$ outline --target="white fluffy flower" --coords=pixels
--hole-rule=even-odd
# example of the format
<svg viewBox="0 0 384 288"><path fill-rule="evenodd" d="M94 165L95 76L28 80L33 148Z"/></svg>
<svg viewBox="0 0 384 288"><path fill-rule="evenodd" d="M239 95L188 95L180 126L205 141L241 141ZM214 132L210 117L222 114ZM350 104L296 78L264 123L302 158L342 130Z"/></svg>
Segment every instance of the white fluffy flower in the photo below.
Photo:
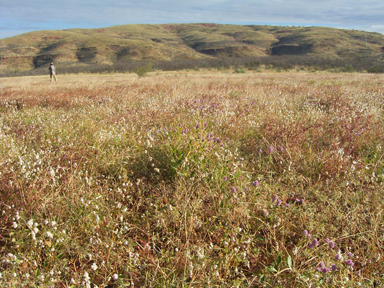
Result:
<svg viewBox="0 0 384 288"><path fill-rule="evenodd" d="M95 272L98 268L99 267L95 264L97 263L93 263L91 267Z"/></svg>
<svg viewBox="0 0 384 288"><path fill-rule="evenodd" d="M53 234L51 232L47 231L45 235L47 238L53 239Z"/></svg>
<svg viewBox="0 0 384 288"><path fill-rule="evenodd" d="M31 219L26 223L29 228L31 229L33 226L33 219Z"/></svg>

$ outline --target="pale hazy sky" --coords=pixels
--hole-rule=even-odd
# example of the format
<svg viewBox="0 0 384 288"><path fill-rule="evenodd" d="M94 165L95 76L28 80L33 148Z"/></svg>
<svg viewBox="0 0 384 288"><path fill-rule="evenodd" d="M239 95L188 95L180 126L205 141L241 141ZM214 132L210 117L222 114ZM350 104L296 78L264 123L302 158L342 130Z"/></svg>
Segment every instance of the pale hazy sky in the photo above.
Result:
<svg viewBox="0 0 384 288"><path fill-rule="evenodd" d="M324 26L348 29L353 29L384 33L384 0L379 0L290 0L167 0L89 0L70 0L58 1L36 0L0 0L0 39L36 30L55 30L73 28L101 28L115 25L130 24L192 23L250 24L309 26Z"/></svg>

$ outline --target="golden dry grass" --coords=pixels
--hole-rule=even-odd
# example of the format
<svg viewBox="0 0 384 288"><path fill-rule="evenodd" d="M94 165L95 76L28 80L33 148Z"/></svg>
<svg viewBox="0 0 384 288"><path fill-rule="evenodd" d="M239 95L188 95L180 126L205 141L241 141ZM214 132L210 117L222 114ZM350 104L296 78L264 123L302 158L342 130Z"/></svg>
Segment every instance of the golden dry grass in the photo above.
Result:
<svg viewBox="0 0 384 288"><path fill-rule="evenodd" d="M384 271L381 256L384 252L383 199L384 162L383 145L384 76L367 74L291 73L257 73L235 74L205 71L176 73L154 72L140 78L132 74L94 75L59 75L56 83L49 83L49 76L39 77L2 78L0 85L0 193L1 198L0 281L3 287L34 287L260 287L346 287L382 285Z"/></svg>

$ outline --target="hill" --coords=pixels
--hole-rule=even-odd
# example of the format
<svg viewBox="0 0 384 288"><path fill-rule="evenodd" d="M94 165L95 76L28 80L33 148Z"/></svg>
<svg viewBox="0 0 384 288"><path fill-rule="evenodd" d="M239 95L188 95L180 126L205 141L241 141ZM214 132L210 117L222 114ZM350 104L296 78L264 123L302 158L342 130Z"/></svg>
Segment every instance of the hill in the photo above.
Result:
<svg viewBox="0 0 384 288"><path fill-rule="evenodd" d="M200 24L165 24L163 25L126 25L97 29L76 29L32 32L0 40L0 72L17 72L29 70L41 67L52 61L61 66L82 66L92 64L110 65L134 60L165 61L181 59L218 59L240 57L305 56L333 59L365 59L371 62L384 61L384 35L377 33L321 27L287 27L275 26Z"/></svg>

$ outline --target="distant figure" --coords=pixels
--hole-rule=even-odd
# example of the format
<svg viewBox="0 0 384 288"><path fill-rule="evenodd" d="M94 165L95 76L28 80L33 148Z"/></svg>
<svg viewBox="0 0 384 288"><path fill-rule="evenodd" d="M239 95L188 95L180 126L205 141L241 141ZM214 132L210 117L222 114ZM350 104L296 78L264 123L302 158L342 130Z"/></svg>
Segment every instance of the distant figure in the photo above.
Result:
<svg viewBox="0 0 384 288"><path fill-rule="evenodd" d="M52 83L52 79L53 77L55 81L57 81L56 74L56 69L52 62L51 62L49 67L50 75L50 80Z"/></svg>

